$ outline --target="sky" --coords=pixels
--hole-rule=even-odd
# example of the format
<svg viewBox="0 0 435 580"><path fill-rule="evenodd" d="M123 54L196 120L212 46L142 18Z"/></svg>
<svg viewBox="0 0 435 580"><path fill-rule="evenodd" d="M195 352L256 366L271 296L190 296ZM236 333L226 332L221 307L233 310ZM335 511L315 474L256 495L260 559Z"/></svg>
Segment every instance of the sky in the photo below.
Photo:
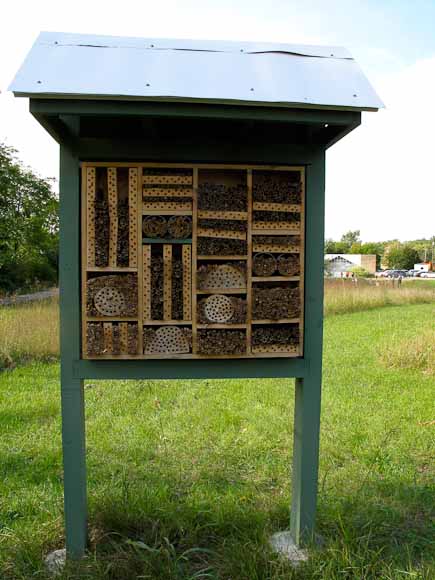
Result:
<svg viewBox="0 0 435 580"><path fill-rule="evenodd" d="M327 151L326 180L326 237L337 239L348 230L360 230L363 241L397 239L408 240L435 236L435 147L434 143L435 127L435 0L267 0L194 0L150 2L146 0L100 1L16 0L3 7L0 25L0 140L16 148L22 161L43 176L58 178L59 147L29 113L27 99L13 97L6 89L41 30L163 38L184 38L248 40L345 46L358 62L387 107L377 113L363 113L361 126Z"/></svg>

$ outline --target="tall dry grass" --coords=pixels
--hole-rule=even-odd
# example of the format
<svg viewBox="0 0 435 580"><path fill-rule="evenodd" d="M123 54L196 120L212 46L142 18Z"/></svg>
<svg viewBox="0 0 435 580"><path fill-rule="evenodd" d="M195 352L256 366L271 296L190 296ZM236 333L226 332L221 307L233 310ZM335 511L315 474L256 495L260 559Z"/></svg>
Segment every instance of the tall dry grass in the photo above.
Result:
<svg viewBox="0 0 435 580"><path fill-rule="evenodd" d="M387 306L397 306L409 304L428 303L435 303L435 287L419 286L407 287L405 282L399 286L392 281L364 280L360 280L356 283L349 279L325 280L325 316L362 311Z"/></svg>
<svg viewBox="0 0 435 580"><path fill-rule="evenodd" d="M0 307L0 368L11 366L15 363L33 359L46 360L59 356L59 321L58 302L57 297L49 300L39 301L14 306Z"/></svg>
<svg viewBox="0 0 435 580"><path fill-rule="evenodd" d="M7 307L0 307L0 369L33 359L44 360L59 356L58 299L53 299ZM435 302L435 286L431 288L426 286L407 288L404 283L400 288L394 287L389 283L377 285L375 281L368 282L361 280L356 284L349 280L327 280L325 284L325 312L327 316L361 311L391 305L399 305Z"/></svg>
<svg viewBox="0 0 435 580"><path fill-rule="evenodd" d="M379 356L380 362L387 368L419 370L426 374L435 375L435 329L431 328L423 331L420 335L405 339L398 337L391 337L389 341L383 347Z"/></svg>

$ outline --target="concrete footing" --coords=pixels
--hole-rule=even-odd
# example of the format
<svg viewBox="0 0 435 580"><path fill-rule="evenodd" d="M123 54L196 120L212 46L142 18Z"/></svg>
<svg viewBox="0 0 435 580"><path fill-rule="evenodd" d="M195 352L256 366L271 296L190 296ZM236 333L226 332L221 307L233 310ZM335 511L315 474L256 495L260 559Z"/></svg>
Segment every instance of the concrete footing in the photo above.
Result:
<svg viewBox="0 0 435 580"><path fill-rule="evenodd" d="M270 543L274 551L291 562L292 565L296 567L302 562L306 562L308 559L308 552L305 550L298 547L295 543L289 531L275 533L270 539Z"/></svg>
<svg viewBox="0 0 435 580"><path fill-rule="evenodd" d="M50 576L54 577L62 573L66 563L66 549L58 549L48 554L45 559L45 564L47 572Z"/></svg>

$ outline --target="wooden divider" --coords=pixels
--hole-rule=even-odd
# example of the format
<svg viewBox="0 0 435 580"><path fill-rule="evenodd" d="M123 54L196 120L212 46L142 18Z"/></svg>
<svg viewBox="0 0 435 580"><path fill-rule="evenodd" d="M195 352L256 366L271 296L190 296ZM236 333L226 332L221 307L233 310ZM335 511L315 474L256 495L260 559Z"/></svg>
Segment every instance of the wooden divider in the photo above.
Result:
<svg viewBox="0 0 435 580"><path fill-rule="evenodd" d="M192 290L192 283L191 279L192 275L191 260L191 245L184 244L182 250L183 283L183 320L188 321L192 320L192 308L191 304Z"/></svg>
<svg viewBox="0 0 435 580"><path fill-rule="evenodd" d="M88 267L95 267L95 207L96 185L96 167L86 167L86 206L87 210L86 214L87 254L87 263Z"/></svg>
<svg viewBox="0 0 435 580"><path fill-rule="evenodd" d="M129 267L137 267L138 261L138 225L137 221L138 207L138 168L130 168L129 171L128 190L129 202Z"/></svg>
<svg viewBox="0 0 435 580"><path fill-rule="evenodd" d="M119 331L120 341L120 354L128 354L128 323L124 322L120 322L122 323L119 323L119 327L120 333Z"/></svg>
<svg viewBox="0 0 435 580"><path fill-rule="evenodd" d="M172 245L168 244L163 245L163 318L165 321L172 320Z"/></svg>
<svg viewBox="0 0 435 580"><path fill-rule="evenodd" d="M108 192L109 220L110 225L109 236L109 267L117 267L117 249L118 227L118 203L117 180L117 169L113 167L109 167L107 170Z"/></svg>
<svg viewBox="0 0 435 580"><path fill-rule="evenodd" d="M103 322L104 344L104 349L105 353L110 354L112 354L113 350L113 330L112 323L110 322L105 322L104 324Z"/></svg>
<svg viewBox="0 0 435 580"><path fill-rule="evenodd" d="M144 245L143 248L142 274L143 278L143 320L151 320L151 245Z"/></svg>

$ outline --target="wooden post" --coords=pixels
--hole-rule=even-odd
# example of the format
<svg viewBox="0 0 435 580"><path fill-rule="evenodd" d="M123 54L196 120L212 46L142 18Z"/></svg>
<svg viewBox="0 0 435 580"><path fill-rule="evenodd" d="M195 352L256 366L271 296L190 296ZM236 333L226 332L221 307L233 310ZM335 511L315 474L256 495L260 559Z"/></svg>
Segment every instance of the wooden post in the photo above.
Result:
<svg viewBox="0 0 435 580"><path fill-rule="evenodd" d="M307 169L306 181L305 246L305 309L304 358L307 371L305 377L296 379L295 396L293 465L292 480L291 534L296 545L305 543L312 538L315 524L318 470L322 360L323 316L324 218L324 152L320 151L313 156L312 163Z"/></svg>
<svg viewBox="0 0 435 580"><path fill-rule="evenodd" d="M75 378L73 374L73 365L80 357L80 210L79 162L77 155L65 145L61 145L60 152L60 326L61 372L62 441L63 447L65 528L67 557L74 559L82 558L86 549L87 525L85 438L84 388L83 380Z"/></svg>

